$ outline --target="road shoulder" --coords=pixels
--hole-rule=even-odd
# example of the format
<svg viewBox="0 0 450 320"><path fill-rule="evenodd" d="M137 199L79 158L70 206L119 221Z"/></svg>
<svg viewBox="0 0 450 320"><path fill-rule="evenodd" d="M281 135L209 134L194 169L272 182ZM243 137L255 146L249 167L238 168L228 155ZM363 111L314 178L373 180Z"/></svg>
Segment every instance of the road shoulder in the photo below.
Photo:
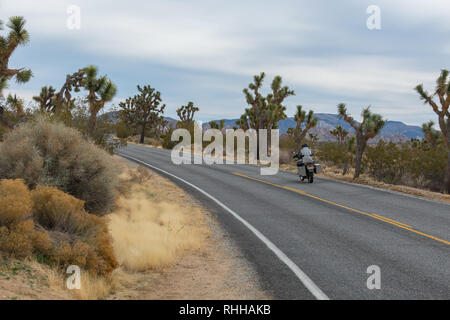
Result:
<svg viewBox="0 0 450 320"><path fill-rule="evenodd" d="M197 219L199 228L208 230L207 237L203 247L199 250L192 250L183 254L173 265L157 270L150 270L133 274L134 281L108 298L113 299L235 299L271 299L271 295L263 290L257 273L253 267L244 257L242 252L229 235L220 225L209 211L194 198L186 193L167 179L148 169L152 174L152 179L156 185L161 186L161 192L165 192L166 187L170 186L168 190L176 203L190 208L194 211L199 210L202 214L204 219ZM124 160L129 166L137 166L132 162Z"/></svg>

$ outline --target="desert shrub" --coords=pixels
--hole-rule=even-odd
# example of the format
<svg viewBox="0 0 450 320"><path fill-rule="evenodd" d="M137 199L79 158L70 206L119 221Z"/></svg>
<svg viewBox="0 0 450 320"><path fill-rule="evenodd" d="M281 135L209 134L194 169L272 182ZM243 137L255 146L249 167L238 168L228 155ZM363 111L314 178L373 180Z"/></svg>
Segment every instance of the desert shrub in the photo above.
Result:
<svg viewBox="0 0 450 320"><path fill-rule="evenodd" d="M279 147L280 149L285 150L289 152L293 152L295 150L296 146L295 139L290 136L286 134L284 134L280 136Z"/></svg>
<svg viewBox="0 0 450 320"><path fill-rule="evenodd" d="M76 265L81 268L85 269L90 252L94 249L86 243L79 240L71 244L67 242L62 242L55 248L53 253L50 258L50 262L55 265L61 266L64 268L70 265ZM94 270L88 270L92 272Z"/></svg>
<svg viewBox="0 0 450 320"><path fill-rule="evenodd" d="M29 219L29 220L18 222L13 223L7 227L5 226L0 227L0 249L1 253L7 257L14 258L24 258L30 256L32 252L32 237L34 229L34 225L33 221Z"/></svg>
<svg viewBox="0 0 450 320"><path fill-rule="evenodd" d="M351 164L352 160L352 156L348 151L346 144L341 144L334 142L322 142L317 145L316 150L316 157L326 165L331 166L335 166L341 169L345 172L347 171L347 167Z"/></svg>
<svg viewBox="0 0 450 320"><path fill-rule="evenodd" d="M118 121L115 125L115 129L116 135L118 138L125 139L133 135L133 129L129 126L123 121Z"/></svg>
<svg viewBox="0 0 450 320"><path fill-rule="evenodd" d="M0 225L7 226L13 223L23 221L31 215L31 200L30 193L27 187L21 179L11 180L4 180L0 180Z"/></svg>
<svg viewBox="0 0 450 320"><path fill-rule="evenodd" d="M31 194L33 202L33 216L36 222L48 230L52 230L74 234L80 234L86 230L86 221L88 220L87 213L83 212L83 201L77 199L55 188L51 187L38 186Z"/></svg>
<svg viewBox="0 0 450 320"><path fill-rule="evenodd" d="M420 146L416 146L410 142L400 144L386 143L382 140L375 146L368 146L363 164L368 174L378 180L381 181L394 184L402 184L414 187L425 188L439 192L443 184L447 158L447 153L443 144L439 145L432 149L425 149Z"/></svg>
<svg viewBox="0 0 450 320"><path fill-rule="evenodd" d="M293 160L293 152L285 149L280 149L279 158L279 163L282 164L287 164L292 162Z"/></svg>
<svg viewBox="0 0 450 320"><path fill-rule="evenodd" d="M89 214L83 209L83 202L53 187L47 187L39 186L30 194L33 201L33 217L38 224L51 232L58 232L68 234L67 241L61 241L55 240L56 244L52 252L48 250L44 250L40 252L53 264L63 267L73 264L97 274L107 274L113 271L117 267L117 263L113 253L110 235L105 220L101 217Z"/></svg>
<svg viewBox="0 0 450 320"><path fill-rule="evenodd" d="M391 142L387 143L381 140L375 145L368 145L363 158L362 168L362 172L378 181L393 184L400 184L408 186L429 189L435 191L440 191L443 184L447 158L447 152L443 144L441 144L432 149L425 148L421 145L408 142L395 144ZM342 168L352 162L352 154L347 150L345 145L340 145L334 142L319 143L317 155L326 164Z"/></svg>
<svg viewBox="0 0 450 320"><path fill-rule="evenodd" d="M144 144L147 144L156 147L161 147L162 145L161 141L155 137L145 137L144 140Z"/></svg>
<svg viewBox="0 0 450 320"><path fill-rule="evenodd" d="M173 149L178 143L178 141L172 141L171 138L174 129L171 125L171 127L169 127L166 133L161 136L162 140L162 147L165 149Z"/></svg>
<svg viewBox="0 0 450 320"><path fill-rule="evenodd" d="M109 232L108 226L102 218L93 216L93 219L97 220L97 224L98 228L95 236L89 238L85 241L94 248L95 248L95 252L91 253L90 259L87 264L92 268L96 268L95 270L97 274L105 275L111 273L114 269L118 267L118 263L115 256L111 236Z"/></svg>
<svg viewBox="0 0 450 320"><path fill-rule="evenodd" d="M82 137L79 132L60 123L53 123L38 117L35 121L31 121L17 127L6 136L4 142L0 144L0 178L12 179L22 178L30 188L34 188L37 184L54 186L84 201L86 210L96 214L104 214L113 208L116 196L115 189L117 182L117 172L112 159L107 153Z"/></svg>
<svg viewBox="0 0 450 320"><path fill-rule="evenodd" d="M146 136L145 135L143 144L150 145L156 147L161 147L162 145L162 140L156 137L150 137ZM136 143L140 143L140 135L135 135L133 136L129 136L127 139L128 142Z"/></svg>
<svg viewBox="0 0 450 320"><path fill-rule="evenodd" d="M50 236L49 236L48 232L44 231L36 231L31 237L33 249L37 254L41 255L48 256L52 254L53 247L53 243Z"/></svg>
<svg viewBox="0 0 450 320"><path fill-rule="evenodd" d="M112 242L106 222L104 218L86 213L82 201L53 187L39 186L30 193L22 180L1 180L0 185L0 218L2 222L0 228L0 255L9 258L25 258L35 254L42 261L64 269L69 265L74 264L94 274L103 275L111 273L117 266L112 246Z"/></svg>
<svg viewBox="0 0 450 320"><path fill-rule="evenodd" d="M34 222L30 219L32 204L29 190L20 178L15 180L0 180L0 254L7 257L22 258L29 256L32 250L32 242L31 238L34 231Z"/></svg>
<svg viewBox="0 0 450 320"><path fill-rule="evenodd" d="M64 241L54 244L49 248L43 247L44 251L40 250L35 247L36 252L40 254L48 264L53 265L64 270L70 265L76 265L82 269L97 275L108 275L118 266L113 252L105 250L105 244L101 240L100 242L90 241L92 244L81 240L77 240L71 243Z"/></svg>
<svg viewBox="0 0 450 320"><path fill-rule="evenodd" d="M393 184L397 184L402 182L402 179L409 167L404 165L411 159L407 159L404 157L409 157L409 154L405 152L402 148L393 143L386 143L382 140L375 146L368 146L364 160L364 167L366 172L371 176L377 180Z"/></svg>

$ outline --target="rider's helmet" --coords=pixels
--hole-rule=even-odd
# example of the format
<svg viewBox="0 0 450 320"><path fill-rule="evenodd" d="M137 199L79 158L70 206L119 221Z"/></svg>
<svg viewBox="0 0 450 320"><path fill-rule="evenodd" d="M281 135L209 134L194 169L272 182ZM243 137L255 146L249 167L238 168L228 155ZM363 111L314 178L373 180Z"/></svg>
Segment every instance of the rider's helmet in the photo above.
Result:
<svg viewBox="0 0 450 320"><path fill-rule="evenodd" d="M308 144L306 143L305 142L302 146L302 148L308 148Z"/></svg>

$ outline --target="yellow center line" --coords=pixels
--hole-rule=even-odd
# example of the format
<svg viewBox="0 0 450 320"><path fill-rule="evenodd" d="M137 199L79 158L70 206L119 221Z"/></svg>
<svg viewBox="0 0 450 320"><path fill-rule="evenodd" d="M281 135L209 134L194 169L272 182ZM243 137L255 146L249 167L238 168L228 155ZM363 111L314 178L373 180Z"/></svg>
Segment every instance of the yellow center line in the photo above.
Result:
<svg viewBox="0 0 450 320"><path fill-rule="evenodd" d="M233 172L232 174L238 176L255 181L256 181L276 187L294 192L317 200L336 206L343 208L350 211L365 215L377 220L385 222L398 227L420 235L434 240L445 244L450 245L450 242L436 237L416 230L412 229L413 227L403 223L377 214L373 214L365 212L360 210L354 209L344 205L339 204L335 202L324 199L307 193L301 190L286 186L276 184L263 180L251 177L237 172Z"/></svg>

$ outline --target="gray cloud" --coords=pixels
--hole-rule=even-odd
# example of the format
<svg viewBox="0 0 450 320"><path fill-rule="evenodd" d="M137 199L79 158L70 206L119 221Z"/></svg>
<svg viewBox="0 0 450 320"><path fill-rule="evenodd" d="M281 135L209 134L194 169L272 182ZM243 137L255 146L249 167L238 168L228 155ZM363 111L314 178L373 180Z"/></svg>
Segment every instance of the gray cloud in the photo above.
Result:
<svg viewBox="0 0 450 320"><path fill-rule="evenodd" d="M450 54L450 44L440 39L447 39L450 28L450 2L442 0L428 2L415 0L345 1L287 1L267 2L251 0L245 1L215 1L197 0L187 1L165 0L113 2L104 0L90 1L43 0L38 2L31 0L2 0L2 19L18 14L26 17L32 38L31 44L23 51L17 62L32 61L32 68L51 73L44 78L56 85L74 68L74 62L83 61L84 65L97 61L119 85L120 97L127 97L138 80L161 84L163 94L170 103L169 110L173 114L177 105L189 100L198 102L201 109L200 117L204 119L223 116L239 116L245 105L241 90L250 82L252 75L264 71L271 77L279 73L298 94L288 101L288 111L293 112L296 103L315 107L317 112L334 112L336 103L347 102L352 113L357 114L362 107L372 103L374 109L391 119L418 123L434 117L433 113L421 104L412 88L420 82L431 88L440 69L445 67ZM366 7L374 2L381 7L382 30L370 32L366 27ZM66 29L66 7L71 4L80 5L82 17L81 30L75 31ZM10 90L38 91L40 85L48 84L36 80L22 88L12 85ZM49 48L41 49L50 44L59 47L53 51ZM43 53L59 56L45 59ZM60 57L66 49L67 57ZM130 85L135 74L136 82ZM53 59L52 65L44 65ZM124 76L124 68L129 75Z"/></svg>

